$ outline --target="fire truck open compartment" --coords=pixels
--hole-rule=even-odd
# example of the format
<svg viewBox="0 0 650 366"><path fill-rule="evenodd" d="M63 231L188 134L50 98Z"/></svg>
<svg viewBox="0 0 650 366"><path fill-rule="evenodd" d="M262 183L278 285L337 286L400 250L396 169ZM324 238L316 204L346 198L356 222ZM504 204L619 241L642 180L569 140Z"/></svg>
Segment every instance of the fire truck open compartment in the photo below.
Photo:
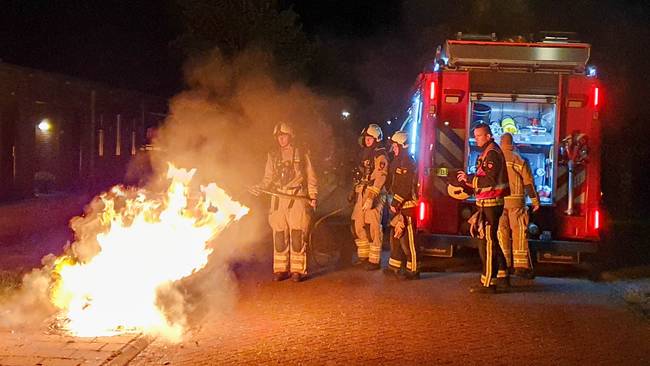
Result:
<svg viewBox="0 0 650 366"><path fill-rule="evenodd" d="M519 96L503 95L483 96L473 95L471 99L469 115L469 130L472 131L475 125L481 122L486 123L490 126L494 139L499 142L503 133L511 133L517 150L528 162L532 171L536 188L539 194L542 205L549 205L553 204L554 180L554 173L553 164L556 147L556 108L554 96ZM465 166L470 174L475 174L476 162L480 152L471 134L466 149L467 153Z"/></svg>
<svg viewBox="0 0 650 366"><path fill-rule="evenodd" d="M600 239L601 215L600 164L601 128L599 113L602 97L595 69L587 65L591 48L590 44L565 41L545 42L500 42L493 36L486 40L448 40L437 54L431 68L417 76L407 108L408 115L401 127L411 134L411 151L418 165L418 192L419 198L417 224L419 245L425 255L453 257L454 247L476 246L477 240L469 236L467 219L476 208L472 199L456 199L450 186L456 171L461 169L473 174L479 153L472 134L474 126L480 121L488 124L497 143L504 132L512 133L518 152L529 162L542 206L532 217L528 229L531 247L540 261L579 262L580 253L596 252Z"/></svg>

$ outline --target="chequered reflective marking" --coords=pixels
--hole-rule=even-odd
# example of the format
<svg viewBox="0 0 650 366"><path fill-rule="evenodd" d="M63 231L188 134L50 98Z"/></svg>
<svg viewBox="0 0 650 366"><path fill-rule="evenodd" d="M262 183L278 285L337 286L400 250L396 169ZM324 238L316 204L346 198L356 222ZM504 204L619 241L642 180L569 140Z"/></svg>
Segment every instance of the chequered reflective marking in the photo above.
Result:
<svg viewBox="0 0 650 366"><path fill-rule="evenodd" d="M584 183L586 182L586 170L584 166L579 166L575 168L573 189L574 191L574 204L583 204L585 199L585 194L583 190ZM555 201L567 200L568 188L568 171L566 166L562 165L558 169L558 187L556 191Z"/></svg>
<svg viewBox="0 0 650 366"><path fill-rule="evenodd" d="M454 129L447 127L442 127L437 130L437 142L435 152L435 167L437 168L443 166L450 169L449 174L455 174L453 168L457 169L463 166L464 159L463 155L464 151L464 139L465 129ZM447 187L446 180L442 179L434 179L434 187L442 194L447 195Z"/></svg>

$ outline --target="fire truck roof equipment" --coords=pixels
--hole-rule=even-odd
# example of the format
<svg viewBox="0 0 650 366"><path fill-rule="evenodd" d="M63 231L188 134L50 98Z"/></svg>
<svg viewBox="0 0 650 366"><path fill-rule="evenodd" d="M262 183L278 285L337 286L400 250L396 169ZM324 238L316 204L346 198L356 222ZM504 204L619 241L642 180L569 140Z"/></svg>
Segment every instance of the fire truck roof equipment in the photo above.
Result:
<svg viewBox="0 0 650 366"><path fill-rule="evenodd" d="M444 52L448 59L448 68L469 69L481 68L510 70L517 69L574 73L584 73L590 54L591 45L584 43L528 43L485 41L447 40Z"/></svg>

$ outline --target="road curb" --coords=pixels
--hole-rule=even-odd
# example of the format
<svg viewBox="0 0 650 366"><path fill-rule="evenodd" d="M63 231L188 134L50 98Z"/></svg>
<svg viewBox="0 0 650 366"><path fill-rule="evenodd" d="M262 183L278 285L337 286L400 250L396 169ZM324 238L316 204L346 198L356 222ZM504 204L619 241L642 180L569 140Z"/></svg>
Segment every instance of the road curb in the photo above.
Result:
<svg viewBox="0 0 650 366"><path fill-rule="evenodd" d="M155 337L140 334L128 343L107 360L100 366L123 366L128 364L132 360L141 352L146 348L147 348L149 344L155 340Z"/></svg>

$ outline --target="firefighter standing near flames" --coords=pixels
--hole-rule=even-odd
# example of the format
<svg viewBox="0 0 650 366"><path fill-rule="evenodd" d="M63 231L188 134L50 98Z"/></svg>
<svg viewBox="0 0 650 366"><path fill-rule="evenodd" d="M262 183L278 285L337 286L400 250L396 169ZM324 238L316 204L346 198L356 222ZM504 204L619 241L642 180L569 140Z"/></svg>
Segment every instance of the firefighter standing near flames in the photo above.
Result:
<svg viewBox="0 0 650 366"><path fill-rule="evenodd" d="M497 275L501 268L504 275L507 269L504 255L498 242L498 228L499 220L503 212L504 197L509 195L509 186L505 160L501 150L492 137L490 126L484 123L478 123L474 129L475 142L481 151L476 163L476 174L470 177L463 171L456 172L458 181L465 184L474 190L479 219L484 225L484 231L485 239L480 241L479 250L483 264L483 271L481 277L481 286L469 288L471 292L488 293L496 293Z"/></svg>
<svg viewBox="0 0 650 366"><path fill-rule="evenodd" d="M382 129L376 124L371 124L362 131L360 139L362 150L360 154L359 163L355 171L355 177L353 197L354 206L351 218L358 258L355 264L369 270L380 270L380 258L382 243L382 217L385 200L385 193L384 186L387 178L388 168L388 159L385 149L379 145L382 139Z"/></svg>
<svg viewBox="0 0 650 366"><path fill-rule="evenodd" d="M499 239L509 268L514 268L516 274L528 278L533 278L532 265L526 233L528 226L529 218L525 200L526 191L532 202L532 209L534 213L540 208L540 201L535 188L532 172L528 162L517 153L513 144L513 136L509 133L504 133L501 138L501 146L506 162L510 191L510 195L505 197L504 211L499 222ZM512 243L509 241L512 235Z"/></svg>
<svg viewBox="0 0 650 366"><path fill-rule="evenodd" d="M255 194L264 191L272 195L269 217L269 224L273 231L274 252L273 263L274 281L281 281L290 277L293 282L301 282L307 274L307 250L308 233L313 210L316 206L317 190L317 179L308 152L304 149L294 146L294 130L287 123L280 123L275 126L273 134L277 140L279 147L268 153L264 176L261 183L251 189Z"/></svg>
<svg viewBox="0 0 650 366"><path fill-rule="evenodd" d="M389 187L388 191L392 196L390 210L394 215L391 221L391 252L388 265L383 271L387 274L395 275L400 279L419 279L417 250L414 231L415 209L417 202L417 197L415 192L416 176L416 165L412 156L408 153L407 144L408 134L403 131L396 131L391 138L391 152L395 155L389 166ZM402 264L406 269L402 272Z"/></svg>

